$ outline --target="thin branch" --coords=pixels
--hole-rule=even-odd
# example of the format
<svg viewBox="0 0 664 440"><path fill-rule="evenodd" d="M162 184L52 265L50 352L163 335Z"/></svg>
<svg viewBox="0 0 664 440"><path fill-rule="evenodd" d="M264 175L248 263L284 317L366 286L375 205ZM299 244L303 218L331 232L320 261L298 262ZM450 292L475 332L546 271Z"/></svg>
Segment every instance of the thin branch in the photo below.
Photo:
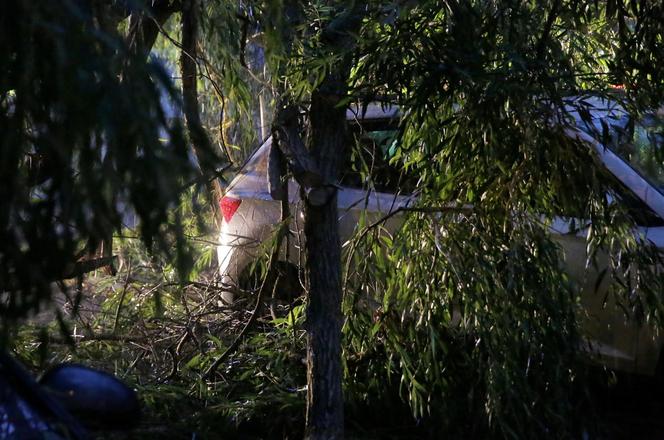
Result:
<svg viewBox="0 0 664 440"><path fill-rule="evenodd" d="M241 65L248 70L250 70L247 65L245 57L246 49L247 37L249 25L249 19L244 15L238 14L237 17L242 21L241 30L240 44L239 59Z"/></svg>
<svg viewBox="0 0 664 440"><path fill-rule="evenodd" d="M325 180L316 162L304 144L299 134L298 121L299 113L297 107L288 103L282 103L277 110L277 116L273 125L272 132L273 137L282 155L286 160L294 178L303 189L308 202L314 206L322 206L328 201L336 191L336 187Z"/></svg>
<svg viewBox="0 0 664 440"><path fill-rule="evenodd" d="M127 274L121 295L116 309L113 328L112 334L116 334L119 323L121 311L128 289L131 277L132 270L131 259L129 264Z"/></svg>
<svg viewBox="0 0 664 440"><path fill-rule="evenodd" d="M104 341L117 342L144 342L148 340L148 336L140 336L120 335L109 333L101 333L99 334L91 334L77 335L74 340L78 343L85 342L100 342ZM59 344L69 344L68 339L53 335L49 335L47 339L48 343Z"/></svg>

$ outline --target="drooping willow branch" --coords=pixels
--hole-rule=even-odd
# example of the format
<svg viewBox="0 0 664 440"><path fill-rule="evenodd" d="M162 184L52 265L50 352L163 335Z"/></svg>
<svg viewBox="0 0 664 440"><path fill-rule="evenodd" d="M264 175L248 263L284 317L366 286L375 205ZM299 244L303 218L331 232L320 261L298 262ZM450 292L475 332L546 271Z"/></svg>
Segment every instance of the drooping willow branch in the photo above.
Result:
<svg viewBox="0 0 664 440"><path fill-rule="evenodd" d="M366 226L359 234L357 238L353 240L351 248L348 255L344 279L342 286L345 291L347 284L350 271L350 266L357 247L364 239L370 231L374 229L398 214L405 212L414 212L436 214L448 213L449 214L463 214L467 215L472 214L475 210L473 206L469 205L451 205L447 206L428 206L413 207L403 206L391 211L372 223Z"/></svg>

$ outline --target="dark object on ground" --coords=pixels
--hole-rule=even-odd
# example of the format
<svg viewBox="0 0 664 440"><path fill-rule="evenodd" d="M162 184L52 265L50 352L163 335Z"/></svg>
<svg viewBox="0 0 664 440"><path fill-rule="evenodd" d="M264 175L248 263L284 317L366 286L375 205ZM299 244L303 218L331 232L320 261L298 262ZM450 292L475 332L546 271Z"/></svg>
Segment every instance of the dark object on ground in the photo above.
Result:
<svg viewBox="0 0 664 440"><path fill-rule="evenodd" d="M125 429L136 426L140 419L140 405L135 392L111 374L99 371L77 364L62 364L54 367L45 374L38 383L26 369L4 351L0 350L0 440L59 439L82 440L89 437L82 425L92 429Z"/></svg>
<svg viewBox="0 0 664 440"><path fill-rule="evenodd" d="M136 426L140 419L140 405L135 392L111 374L89 368L79 364L61 364L46 372L39 382L73 415L88 427L94 429L126 429Z"/></svg>

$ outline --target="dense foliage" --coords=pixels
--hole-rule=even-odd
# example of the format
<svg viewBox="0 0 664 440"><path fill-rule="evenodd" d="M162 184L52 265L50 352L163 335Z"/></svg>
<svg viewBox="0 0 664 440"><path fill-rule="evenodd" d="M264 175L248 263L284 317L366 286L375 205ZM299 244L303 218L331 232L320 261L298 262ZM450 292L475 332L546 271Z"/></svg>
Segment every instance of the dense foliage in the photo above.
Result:
<svg viewBox="0 0 664 440"><path fill-rule="evenodd" d="M356 13L365 17L355 44L344 48L354 56L349 101L395 103L402 109L401 137L390 161L418 181L418 205L424 213L409 214L403 229L393 237L373 218L358 227L358 242L350 246L346 293L346 356L350 383L361 388L376 386L366 396L380 391L385 383L396 383L417 417L435 410L450 420L449 430L476 429L475 435L525 438L537 435L575 435L585 428L579 390L586 379L576 349L584 314L578 289L561 268L565 257L547 229L556 216L571 216L593 225L587 234L586 275L591 278L598 259L608 252L609 266L598 279L612 279L610 305L633 321L661 322L663 281L658 265L662 258L653 246L632 235L638 219L621 205L608 202L607 193L617 201L616 182L598 163L594 152L565 131L574 124L568 109L573 108L586 120L591 106L586 100L570 100L574 96L599 96L619 102L635 116L660 105L664 84L652 68L654 56L662 51L662 27L651 18L662 11L656 2L461 2L367 5L360 10L349 3L343 11L325 6L301 9L304 24L284 39L289 45L287 70L275 70L290 96L306 105L308 95L344 57L337 52L326 52L326 42ZM471 203L471 215L446 208ZM605 131L595 136L607 143L610 135ZM661 165L661 151L651 159ZM293 20L292 15L282 14L281 21ZM364 177L371 188L371 173ZM456 405L461 394L465 405ZM621 83L624 94L614 90Z"/></svg>
<svg viewBox="0 0 664 440"><path fill-rule="evenodd" d="M162 101L179 102L169 76L158 62L148 60L132 51L117 28L111 8L67 1L60 4L20 1L6 5L2 14L2 78L0 82L1 180L0 224L2 231L0 262L0 289L13 291L4 297L0 307L3 324L23 316L50 297L52 281L77 275L73 264L87 252L92 253L105 238L116 232L135 215L140 221L141 236L150 248L154 242L159 250L171 252L183 272L190 264L179 217L170 215L185 185L195 180L197 171L189 157L180 122L169 118ZM177 244L171 248L163 238L169 234ZM206 170L213 170L218 164L204 164Z"/></svg>
<svg viewBox="0 0 664 440"><path fill-rule="evenodd" d="M417 185L418 201L411 211L401 213L402 229L389 232L381 218L362 218L353 239L344 245L344 360L348 426L360 434L367 407L403 416L405 401L412 416L392 419L424 435L487 438L573 437L596 429L586 390L588 375L578 351L584 317L578 287L564 271L565 254L548 229L555 217L563 215L592 224L586 235L586 273L592 272L601 258L609 262L599 278L612 280L610 305L633 320L660 327L663 318L661 254L633 234L637 219L625 206L609 202L620 198L620 188L588 146L568 136L570 106L587 120L587 102L570 96L601 96L619 102L636 117L660 105L664 94L662 5L655 1L615 0L450 1L390 2L229 2L214 0L197 9L201 23L199 66L203 122L230 158L239 163L247 144L259 137L271 111L266 102L287 100L302 109L302 133L308 128L311 94L340 62L350 62L347 103L376 101L400 106L399 135L389 161ZM169 79L156 63L139 59L128 47L117 24L102 26L99 12L73 2L56 9L46 3L16 2L10 14L3 14L0 47L10 55L0 60L1 147L0 224L0 289L14 291L2 301L3 323L24 314L50 295L50 282L67 272L67 264L121 227L124 208L131 205L140 218L140 235L147 245L174 243L181 270L193 245L184 238L206 233L195 222L181 227L191 208L177 205L184 185L196 177L177 119L169 121L159 102L165 92L178 102ZM170 265L129 241L122 244L124 267L118 279L94 287L104 293L99 320L88 323L75 356L102 359L112 351L116 372L132 377L153 409L169 416L185 410L197 414L195 430L209 434L213 427L287 433L301 422L304 400L304 321L299 300L279 316L262 317L210 379L200 376L233 342L252 306L243 301L229 309L218 304L216 282L183 284ZM33 332L22 330L20 355L39 364L37 352L48 362L44 334L38 350ZM175 50L177 15L161 31L167 35L156 44L164 51ZM662 152L655 151L648 164L663 167ZM337 34L353 36L340 46L330 45ZM210 247L196 268L210 261ZM230 116L243 123L230 130ZM367 167L364 182L371 188L371 174ZM51 360L69 356L63 348ZM147 298L160 291L156 305ZM608 142L607 130L595 136ZM202 164L212 174L216 164Z"/></svg>

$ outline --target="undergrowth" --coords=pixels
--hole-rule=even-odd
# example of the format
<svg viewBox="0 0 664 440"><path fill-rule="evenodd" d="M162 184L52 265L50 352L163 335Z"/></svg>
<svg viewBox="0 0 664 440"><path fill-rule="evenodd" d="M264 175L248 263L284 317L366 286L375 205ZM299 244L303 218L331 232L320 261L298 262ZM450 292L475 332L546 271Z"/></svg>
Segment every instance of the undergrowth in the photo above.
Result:
<svg viewBox="0 0 664 440"><path fill-rule="evenodd" d="M97 433L98 438L174 439L229 438L239 439L302 438L305 418L306 370L305 305L300 297L292 303L260 307L259 316L234 350L226 354L251 317L256 295L243 294L230 306L221 301L222 287L214 269L211 240L198 235L189 237L199 256L189 281L182 281L173 267L147 253L140 241L128 235L115 241L119 269L115 276L100 270L80 282L69 282L55 300L62 317L44 312L17 330L14 340L14 354L37 374L60 362L79 362L114 374L138 391L144 409L139 426L131 432ZM500 404L492 397L506 392L513 401L529 404L515 386L526 386L511 378L508 384L496 383L494 377L508 374L510 365L485 349L477 331L460 331L460 327L451 325L453 313L442 298L428 308L417 298L415 285L393 286L390 266L380 246L370 240L361 249L365 264L382 273L366 280L350 278L347 284L359 294L346 297L346 324L344 328L344 390L347 439L464 438L510 437L492 431L489 404ZM587 414L584 376L577 376L580 392L569 391L564 405L576 408L579 421ZM544 392L552 392L561 385L532 374L526 381L537 393L530 396L538 405ZM381 303L373 304L375 292L397 292L404 287L401 309L386 296ZM209 378L204 374L221 355L225 359ZM420 260L411 257L409 275L413 274ZM422 259L422 271L431 264Z"/></svg>

